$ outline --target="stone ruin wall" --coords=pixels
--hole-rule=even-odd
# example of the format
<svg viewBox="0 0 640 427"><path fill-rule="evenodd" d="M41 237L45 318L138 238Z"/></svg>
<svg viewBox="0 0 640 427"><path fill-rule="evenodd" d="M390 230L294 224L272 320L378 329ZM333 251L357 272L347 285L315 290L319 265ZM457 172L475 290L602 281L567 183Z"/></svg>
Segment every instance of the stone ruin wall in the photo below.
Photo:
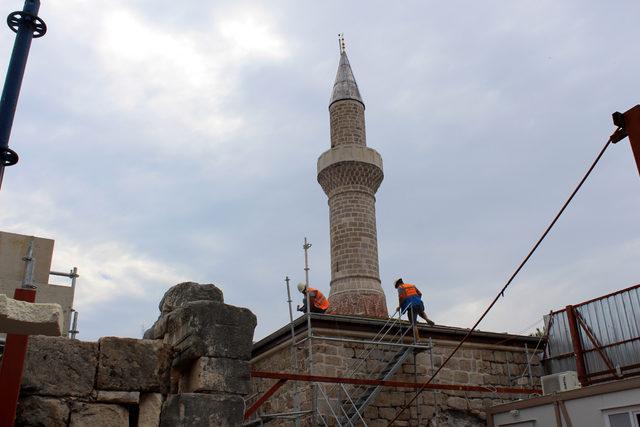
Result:
<svg viewBox="0 0 640 427"><path fill-rule="evenodd" d="M519 385L529 386L525 350L519 347L493 346L473 343L460 349L441 371L434 383L477 385L492 387L515 387ZM486 407L527 397L520 394L499 394L488 392L464 392L441 390L435 392L428 390L418 397L421 425L486 426ZM314 359L314 375L343 376L352 370L347 367L355 366L369 350L360 344L315 342L313 347ZM415 394L413 390L387 387L383 389L372 405L365 410L364 417L369 427L387 426L397 413ZM252 362L252 369L265 371L292 372L291 351L288 345L256 359ZM291 380L260 409L261 413L280 413L292 410L292 398L296 391ZM374 350L368 354L363 364L368 372L380 372L397 351L389 346L386 350ZM432 352L434 368L438 368L457 343L434 341ZM431 358L427 351L417 355L418 382L425 382L431 373ZM402 368L390 380L414 382L413 356L409 356ZM417 408L415 402L399 418L395 426L418 426ZM530 352L533 386L539 388L543 370L538 357ZM299 383L297 393L300 397L302 411L312 408L308 383ZM252 394L265 391L276 380L260 379L252 379ZM298 373L307 373L307 347L304 343L297 353L299 364ZM513 378L526 374L518 384L509 383L509 369ZM331 416L322 398L318 398L320 410ZM272 425L292 425L290 421L274 421ZM332 384L324 384L325 392L332 389ZM360 378L375 378L377 375L361 375Z"/></svg>
<svg viewBox="0 0 640 427"><path fill-rule="evenodd" d="M160 318L145 334L145 339L106 337L94 342L85 342L59 337L30 337L27 357L16 421L16 426L111 426L115 427L142 426L146 427L165 426L238 426L242 424L245 396L250 390L250 369L249 362L256 319L249 310L224 304L222 292L213 285L182 283L171 288L160 303Z"/></svg>

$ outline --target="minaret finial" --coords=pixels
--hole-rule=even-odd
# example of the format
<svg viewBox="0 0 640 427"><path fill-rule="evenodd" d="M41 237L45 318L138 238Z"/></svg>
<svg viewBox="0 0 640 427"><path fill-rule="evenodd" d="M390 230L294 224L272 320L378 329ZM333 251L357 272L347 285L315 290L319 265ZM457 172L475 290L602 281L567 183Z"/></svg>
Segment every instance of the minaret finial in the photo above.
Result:
<svg viewBox="0 0 640 427"><path fill-rule="evenodd" d="M341 54L346 52L346 46L343 33L340 33L338 34L339 38L339 46L340 52Z"/></svg>

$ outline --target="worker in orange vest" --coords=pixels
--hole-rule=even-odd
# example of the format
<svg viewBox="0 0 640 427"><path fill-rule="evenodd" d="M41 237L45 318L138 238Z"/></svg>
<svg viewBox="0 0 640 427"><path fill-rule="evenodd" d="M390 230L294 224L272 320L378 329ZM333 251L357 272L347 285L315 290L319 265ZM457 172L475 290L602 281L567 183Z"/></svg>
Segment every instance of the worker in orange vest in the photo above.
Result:
<svg viewBox="0 0 640 427"><path fill-rule="evenodd" d="M421 317L426 321L428 325L433 326L434 322L427 317L422 299L422 295L415 285L406 283L404 283L402 278L398 278L395 282L395 287L398 291L399 303L398 309L403 313L407 312L409 319L414 327L414 330L419 315Z"/></svg>
<svg viewBox="0 0 640 427"><path fill-rule="evenodd" d="M299 283L297 287L300 292L304 295L303 301L303 305L301 306L298 305L297 310L303 312L307 313L307 291L309 294L309 300L311 305L310 310L313 313L325 313L329 307L329 303L327 299L322 292L316 289L309 287L308 289L305 283Z"/></svg>

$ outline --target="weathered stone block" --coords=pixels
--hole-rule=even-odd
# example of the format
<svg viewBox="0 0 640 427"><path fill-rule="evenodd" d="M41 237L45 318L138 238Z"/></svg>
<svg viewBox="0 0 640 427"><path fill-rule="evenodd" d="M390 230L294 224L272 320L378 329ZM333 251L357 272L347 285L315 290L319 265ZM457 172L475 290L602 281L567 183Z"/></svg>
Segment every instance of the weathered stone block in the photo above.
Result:
<svg viewBox="0 0 640 427"><path fill-rule="evenodd" d="M181 366L200 357L219 357L236 359L249 360L251 354L253 333L256 323L256 317L250 310L211 301L199 301L189 303L184 306L173 311L168 315L166 341L174 347L174 366Z"/></svg>
<svg viewBox="0 0 640 427"><path fill-rule="evenodd" d="M469 376L467 372L461 371L455 371L453 379L454 383L459 384L465 384L469 382Z"/></svg>
<svg viewBox="0 0 640 427"><path fill-rule="evenodd" d="M475 370L475 361L466 359L460 359L459 362L459 369L465 371L469 372Z"/></svg>
<svg viewBox="0 0 640 427"><path fill-rule="evenodd" d="M237 359L215 358L201 357L182 375L179 389L181 393L206 392L225 392L244 395L248 394L250 390L250 362Z"/></svg>
<svg viewBox="0 0 640 427"><path fill-rule="evenodd" d="M475 385L479 385L483 384L483 375L478 373L470 373L469 376L469 383Z"/></svg>
<svg viewBox="0 0 640 427"><path fill-rule="evenodd" d="M527 361L526 355L523 353L514 353L513 358L514 362L519 363L526 363Z"/></svg>
<svg viewBox="0 0 640 427"><path fill-rule="evenodd" d="M66 402L58 399L46 398L38 396L30 396L20 400L17 410L15 424L16 427L24 426L37 427L66 427L69 417L70 409Z"/></svg>
<svg viewBox="0 0 640 427"><path fill-rule="evenodd" d="M72 427L129 427L129 414L127 409L119 405L101 404L86 403L80 402L75 402L72 408L69 426Z"/></svg>
<svg viewBox="0 0 640 427"><path fill-rule="evenodd" d="M96 343L79 341L61 337L54 337L30 336L25 369L22 382L21 392L25 395L35 394L53 396L87 396L91 393L94 384L98 352Z"/></svg>
<svg viewBox="0 0 640 427"><path fill-rule="evenodd" d="M212 284L200 284L192 282L183 282L172 287L166 292L159 304L159 309L162 314L168 313L191 302L198 301L208 301L223 302L223 292L216 286Z"/></svg>
<svg viewBox="0 0 640 427"><path fill-rule="evenodd" d="M151 328L145 331L143 335L143 339L161 339L165 336L167 320L167 315L160 315L158 319Z"/></svg>
<svg viewBox="0 0 640 427"><path fill-rule="evenodd" d="M397 412L397 408L388 407L390 408L384 407L383 408L379 408L379 416L384 419L389 420L391 420L395 418Z"/></svg>
<svg viewBox="0 0 640 427"><path fill-rule="evenodd" d="M138 427L158 427L160 423L160 417L162 408L163 398L162 394L156 393L145 393L140 396L138 423Z"/></svg>
<svg viewBox="0 0 640 427"><path fill-rule="evenodd" d="M191 302L198 301L208 301L223 302L223 292L213 284L200 284L192 282L185 282L176 285L169 289L165 294L159 304L159 308L161 313L158 319L151 328L146 331L143 336L144 339L162 339L166 331L167 323L167 316L170 312Z"/></svg>
<svg viewBox="0 0 640 427"><path fill-rule="evenodd" d="M119 391L108 391L98 390L96 397L96 401L101 402L109 403L132 404L138 404L140 397L140 393L136 391L137 392Z"/></svg>
<svg viewBox="0 0 640 427"><path fill-rule="evenodd" d="M169 346L159 341L153 340L141 340L126 338L107 337L99 339L99 349L100 353L97 377L97 389L105 390L160 392L167 392L168 388L171 352Z"/></svg>
<svg viewBox="0 0 640 427"><path fill-rule="evenodd" d="M60 336L63 329L63 322L64 318L62 309L59 304L41 303L32 303L13 299L3 294L0 294L0 332L28 335L37 335Z"/></svg>
<svg viewBox="0 0 640 427"><path fill-rule="evenodd" d="M447 398L446 404L451 408L459 410L466 410L468 406L467 404L467 400L463 398L459 397L452 396L452 397Z"/></svg>
<svg viewBox="0 0 640 427"><path fill-rule="evenodd" d="M234 427L242 425L244 405L244 401L240 396L220 394L180 394L178 395L169 395L163 407L161 418L160 426L165 427L172 427L176 426L187 427Z"/></svg>

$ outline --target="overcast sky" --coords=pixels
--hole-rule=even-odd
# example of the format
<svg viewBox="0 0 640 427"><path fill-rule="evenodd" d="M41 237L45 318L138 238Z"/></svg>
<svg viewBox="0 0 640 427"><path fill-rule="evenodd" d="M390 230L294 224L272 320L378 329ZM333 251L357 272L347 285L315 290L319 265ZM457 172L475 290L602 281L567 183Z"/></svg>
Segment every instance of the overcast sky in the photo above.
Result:
<svg viewBox="0 0 640 427"><path fill-rule="evenodd" d="M55 239L53 270L80 269L76 303L82 340L108 335L137 337L158 318L158 301L169 287L184 280L217 284L228 303L250 308L258 317L256 340L288 322L284 277L289 274L294 284L303 279L303 237L310 238L311 283L328 294L330 275L327 199L316 180L316 158L329 147L328 101L339 59L337 33L345 32L348 54L366 106L367 143L383 155L385 177L376 199L381 278L391 310L397 305L391 281L398 275L418 285L425 295L428 314L439 324L470 327L550 221L613 130L610 114L640 103L640 58L637 54L639 2L565 1L398 2L288 1L43 0L40 15L50 28L46 36L33 42L10 145L20 154L20 164L6 170L0 197L0 229ZM555 229L480 328L493 331L530 332L548 311L638 283L640 267L640 182L628 142L612 146ZM15 35L6 27L0 33L0 69L6 70ZM3 14L22 8L21 0L2 1Z"/></svg>

